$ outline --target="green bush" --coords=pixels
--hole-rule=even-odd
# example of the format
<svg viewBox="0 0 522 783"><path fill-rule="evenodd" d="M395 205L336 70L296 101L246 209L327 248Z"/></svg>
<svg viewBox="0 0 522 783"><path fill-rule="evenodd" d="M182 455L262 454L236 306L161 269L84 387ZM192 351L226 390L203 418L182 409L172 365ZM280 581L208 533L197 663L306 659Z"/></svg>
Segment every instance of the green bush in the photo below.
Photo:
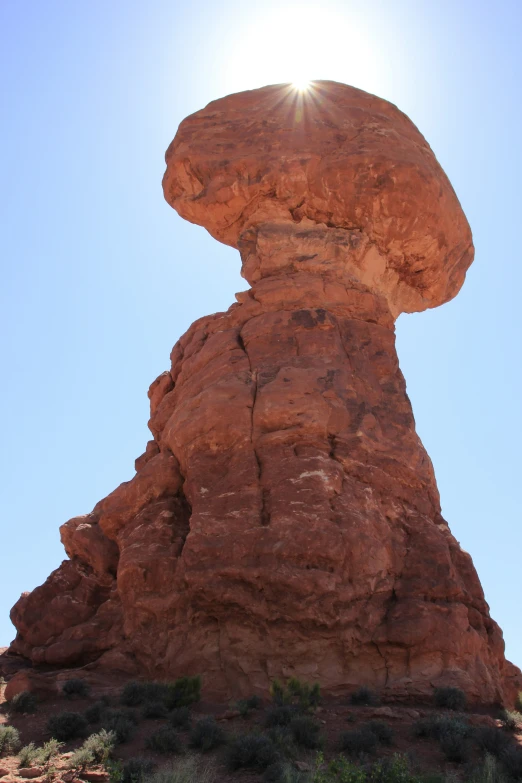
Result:
<svg viewBox="0 0 522 783"><path fill-rule="evenodd" d="M90 692L90 687L88 683L82 679L78 678L74 678L64 682L62 688L62 692L69 698L77 697L82 698L87 698Z"/></svg>
<svg viewBox="0 0 522 783"><path fill-rule="evenodd" d="M299 771L290 763L286 761L279 761L266 768L263 778L264 783L310 783L310 777L305 773Z"/></svg>
<svg viewBox="0 0 522 783"><path fill-rule="evenodd" d="M167 687L166 706L170 709L189 706L194 703L200 702L201 680L200 676L184 677L178 679L173 683L168 683Z"/></svg>
<svg viewBox="0 0 522 783"><path fill-rule="evenodd" d="M500 719L507 730L514 732L521 728L522 724L522 715L517 711L510 711L503 709L500 715Z"/></svg>
<svg viewBox="0 0 522 783"><path fill-rule="evenodd" d="M372 731L363 728L361 729L348 731L342 733L339 739L340 750L348 753L349 755L357 757L366 754L372 754L378 743L378 739Z"/></svg>
<svg viewBox="0 0 522 783"><path fill-rule="evenodd" d="M180 678L174 682L150 682L130 681L124 687L120 695L120 702L126 706L138 706L147 702L161 702L169 709L187 706L200 700L201 680L200 676Z"/></svg>
<svg viewBox="0 0 522 783"><path fill-rule="evenodd" d="M295 707L288 705L278 705L280 706L275 706L268 709L265 718L265 724L267 727L278 726L285 726L289 725L296 713Z"/></svg>
<svg viewBox="0 0 522 783"><path fill-rule="evenodd" d="M274 726L268 729L267 735L279 751L280 755L288 759L295 759L298 755L298 751L290 725L285 726Z"/></svg>
<svg viewBox="0 0 522 783"><path fill-rule="evenodd" d="M121 783L141 783L145 777L153 771L154 767L154 763L149 759L141 757L134 757L127 760L124 764L122 770Z"/></svg>
<svg viewBox="0 0 522 783"><path fill-rule="evenodd" d="M379 704L380 700L376 692L366 686L361 686L353 692L350 697L350 702L354 705L375 706Z"/></svg>
<svg viewBox="0 0 522 783"><path fill-rule="evenodd" d="M457 718L452 718L442 715L434 715L416 721L413 727L413 732L416 737L429 738L440 740L443 735L457 735L463 737L470 737L473 732L472 728L467 722Z"/></svg>
<svg viewBox="0 0 522 783"><path fill-rule="evenodd" d="M74 751L74 752L67 762L67 767L70 769L75 769L82 770L89 766L93 764L93 759L92 755L88 750L83 747L81 747Z"/></svg>
<svg viewBox="0 0 522 783"><path fill-rule="evenodd" d="M85 711L84 710L84 715L89 724L95 724L100 722L103 718L107 710L107 706L104 702L100 700L87 707Z"/></svg>
<svg viewBox="0 0 522 783"><path fill-rule="evenodd" d="M20 735L14 726L0 726L0 755L16 753L21 744L20 739Z"/></svg>
<svg viewBox="0 0 522 783"><path fill-rule="evenodd" d="M469 744L466 737L458 734L446 733L441 736L439 741L440 747L446 759L453 762L462 763L468 760L469 756Z"/></svg>
<svg viewBox="0 0 522 783"><path fill-rule="evenodd" d="M115 732L109 731L103 729L99 732L93 734L86 739L82 747L91 753L94 763L102 764L106 762L114 749L117 739Z"/></svg>
<svg viewBox="0 0 522 783"><path fill-rule="evenodd" d="M236 704L237 708L239 711L242 717L247 717L252 711L260 708L262 701L256 694L246 699L240 699Z"/></svg>
<svg viewBox="0 0 522 783"><path fill-rule="evenodd" d="M106 711L103 720L103 729L108 732L114 733L116 744L122 744L130 740L134 734L136 722L136 718L131 711L116 709L110 709Z"/></svg>
<svg viewBox="0 0 522 783"><path fill-rule="evenodd" d="M163 702L156 701L152 702L148 702L143 706L141 714L143 718L148 719L159 719L166 718L168 714L168 711L166 706Z"/></svg>
<svg viewBox="0 0 522 783"><path fill-rule="evenodd" d="M64 711L50 717L47 723L47 728L52 737L61 742L66 742L69 740L78 738L84 736L87 730L87 721L81 713Z"/></svg>
<svg viewBox="0 0 522 783"><path fill-rule="evenodd" d="M394 734L392 728L385 721L373 720L364 724L364 729L371 731L377 738L378 742L384 745L392 745Z"/></svg>
<svg viewBox="0 0 522 783"><path fill-rule="evenodd" d="M14 696L8 703L8 710L17 713L27 714L28 713L35 713L37 706L37 697L29 691L22 691Z"/></svg>
<svg viewBox="0 0 522 783"><path fill-rule="evenodd" d="M177 728L188 729L190 725L191 720L190 711L188 707L179 707L173 709L170 713L169 718L169 722L173 727Z"/></svg>
<svg viewBox="0 0 522 783"><path fill-rule="evenodd" d="M435 688L433 696L434 704L440 708L445 708L456 711L463 711L466 707L466 698L465 694L461 689L453 687L441 687L439 688Z"/></svg>
<svg viewBox="0 0 522 783"><path fill-rule="evenodd" d="M517 746L511 745L502 750L500 755L500 759L503 768L510 777L516 780L522 780L522 749Z"/></svg>
<svg viewBox="0 0 522 783"><path fill-rule="evenodd" d="M311 716L305 715L298 715L291 719L290 728L291 733L296 744L301 747L308 749L319 749L322 743L320 733L320 725Z"/></svg>
<svg viewBox="0 0 522 783"><path fill-rule="evenodd" d="M48 762L57 756L58 756L63 746L63 743L54 738L51 738L39 749L38 754L38 763L44 764Z"/></svg>
<svg viewBox="0 0 522 783"><path fill-rule="evenodd" d="M494 727L482 727L476 730L475 737L476 741L479 747L493 756L499 758L504 750L506 750L511 743L510 737L502 729Z"/></svg>
<svg viewBox="0 0 522 783"><path fill-rule="evenodd" d="M175 760L168 766L164 766L145 778L146 783L215 783L216 779L216 774L211 762L203 760L194 756L188 755Z"/></svg>
<svg viewBox="0 0 522 783"><path fill-rule="evenodd" d="M182 744L175 730L169 726L163 726L147 738L146 743L146 747L153 751L164 754L175 753L177 754L182 752Z"/></svg>
<svg viewBox="0 0 522 783"><path fill-rule="evenodd" d="M192 729L190 735L190 742L191 746L203 752L207 752L224 743L226 738L223 730L212 717L206 717L198 721Z"/></svg>
<svg viewBox="0 0 522 783"><path fill-rule="evenodd" d="M321 699L319 683L312 684L302 682L296 678L290 678L285 686L277 680L272 681L270 691L273 703L278 706L287 705L291 705L302 711L308 711L319 705Z"/></svg>
<svg viewBox="0 0 522 783"><path fill-rule="evenodd" d="M21 748L18 754L18 759L19 767L23 768L25 767L29 767L36 761L38 754L38 750L35 744L33 742Z"/></svg>
<svg viewBox="0 0 522 783"><path fill-rule="evenodd" d="M267 737L261 734L252 733L238 736L234 739L229 748L228 755L228 766L233 771L238 769L245 768L263 771L278 760L278 752L273 742Z"/></svg>

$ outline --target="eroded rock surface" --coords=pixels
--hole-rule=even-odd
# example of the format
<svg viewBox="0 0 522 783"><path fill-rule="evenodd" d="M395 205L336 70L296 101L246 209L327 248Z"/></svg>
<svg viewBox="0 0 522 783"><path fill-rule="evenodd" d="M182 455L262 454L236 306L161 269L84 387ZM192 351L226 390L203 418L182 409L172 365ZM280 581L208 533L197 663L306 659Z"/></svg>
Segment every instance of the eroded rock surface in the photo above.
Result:
<svg viewBox="0 0 522 783"><path fill-rule="evenodd" d="M216 237L240 249L244 275L252 285L228 311L197 320L172 350L171 367L150 386L152 440L136 463L136 476L98 504L90 515L72 520L60 529L69 559L40 587L21 598L11 613L19 634L10 649L37 663L84 664L159 677L201 673L208 693L225 696L267 691L271 679L293 675L320 683L324 691L341 693L363 683L398 698L428 694L434 685L457 685L474 701L510 703L520 685L520 671L505 661L502 634L490 615L471 558L459 547L442 516L432 465L418 437L395 349L394 320L398 314L438 305L457 294L473 256L471 233L455 194L425 140L409 120L391 104L345 85L319 81L308 96L299 96L287 86L270 87L217 100L182 123L167 153L165 197L183 216L206 227Z"/></svg>

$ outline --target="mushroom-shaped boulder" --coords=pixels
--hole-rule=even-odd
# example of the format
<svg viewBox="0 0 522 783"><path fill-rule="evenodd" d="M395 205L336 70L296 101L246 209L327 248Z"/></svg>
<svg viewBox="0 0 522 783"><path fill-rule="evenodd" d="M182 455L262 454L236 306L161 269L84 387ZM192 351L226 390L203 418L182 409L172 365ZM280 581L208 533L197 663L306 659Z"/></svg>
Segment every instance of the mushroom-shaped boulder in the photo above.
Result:
<svg viewBox="0 0 522 783"><path fill-rule="evenodd" d="M184 120L166 154L167 169L163 181L165 197L183 218L205 227L218 240L243 250L244 241L268 224L290 223L302 229L312 227L357 233L356 240L344 243L353 249L345 258L346 271L386 296L393 313L420 311L446 302L458 293L473 257L472 233L454 191L430 147L413 123L395 105L351 86L329 81L316 81L303 93L288 85L277 85L231 95L215 101ZM361 262L361 246L367 255Z"/></svg>

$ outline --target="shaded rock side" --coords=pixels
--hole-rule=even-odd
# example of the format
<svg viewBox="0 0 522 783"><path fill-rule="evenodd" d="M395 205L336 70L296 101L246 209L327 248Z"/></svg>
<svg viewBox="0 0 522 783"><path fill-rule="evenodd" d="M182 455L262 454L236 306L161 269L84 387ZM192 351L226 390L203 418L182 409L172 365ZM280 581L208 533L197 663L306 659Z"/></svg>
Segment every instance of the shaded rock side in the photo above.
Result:
<svg viewBox="0 0 522 783"><path fill-rule="evenodd" d="M349 227L350 198L332 175L322 178L322 206L319 210L308 164L298 162L282 185L271 157L273 147L288 162L287 104L297 101L287 86L256 91L262 111L257 118L251 93L221 99L184 122L167 154L166 197L180 212L240 249L244 274L253 284L228 311L197 320L171 351L171 367L150 386L152 440L136 463L136 476L99 503L90 515L72 520L60 529L69 559L38 589L21 597L11 613L19 634L10 649L37 664L84 665L158 678L202 673L206 692L223 698L267 690L272 679L293 676L320 683L325 692L342 693L364 683L392 698L423 697L436 685L458 685L473 701L511 703L521 684L519 670L504 659L502 633L491 617L470 556L460 548L443 519L432 465L419 439L395 349L394 320L398 312L434 306L456 294L472 257L471 235L456 196L420 133L394 106L345 85L316 84L323 114L308 106L311 131L306 143L329 145L345 179L350 176L350 153L337 138L341 122L370 123L388 157L361 143L358 159L360 206L358 226ZM420 225L397 229L415 199L409 195L401 209L393 178L406 159L416 197ZM367 195L361 160L365 154L368 172L374 159L388 176ZM308 160L299 136L295 161ZM425 239L437 222L440 236L434 243ZM302 205L288 210L297 189ZM335 108L323 117L329 99Z"/></svg>

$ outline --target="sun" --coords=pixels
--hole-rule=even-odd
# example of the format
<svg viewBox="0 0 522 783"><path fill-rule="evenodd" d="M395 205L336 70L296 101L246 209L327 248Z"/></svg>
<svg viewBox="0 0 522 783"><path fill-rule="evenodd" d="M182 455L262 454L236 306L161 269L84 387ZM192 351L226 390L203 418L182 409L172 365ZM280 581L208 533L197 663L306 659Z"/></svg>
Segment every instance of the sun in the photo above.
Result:
<svg viewBox="0 0 522 783"><path fill-rule="evenodd" d="M292 87L300 93L306 93L310 88L311 84L310 80L300 79L292 83Z"/></svg>

